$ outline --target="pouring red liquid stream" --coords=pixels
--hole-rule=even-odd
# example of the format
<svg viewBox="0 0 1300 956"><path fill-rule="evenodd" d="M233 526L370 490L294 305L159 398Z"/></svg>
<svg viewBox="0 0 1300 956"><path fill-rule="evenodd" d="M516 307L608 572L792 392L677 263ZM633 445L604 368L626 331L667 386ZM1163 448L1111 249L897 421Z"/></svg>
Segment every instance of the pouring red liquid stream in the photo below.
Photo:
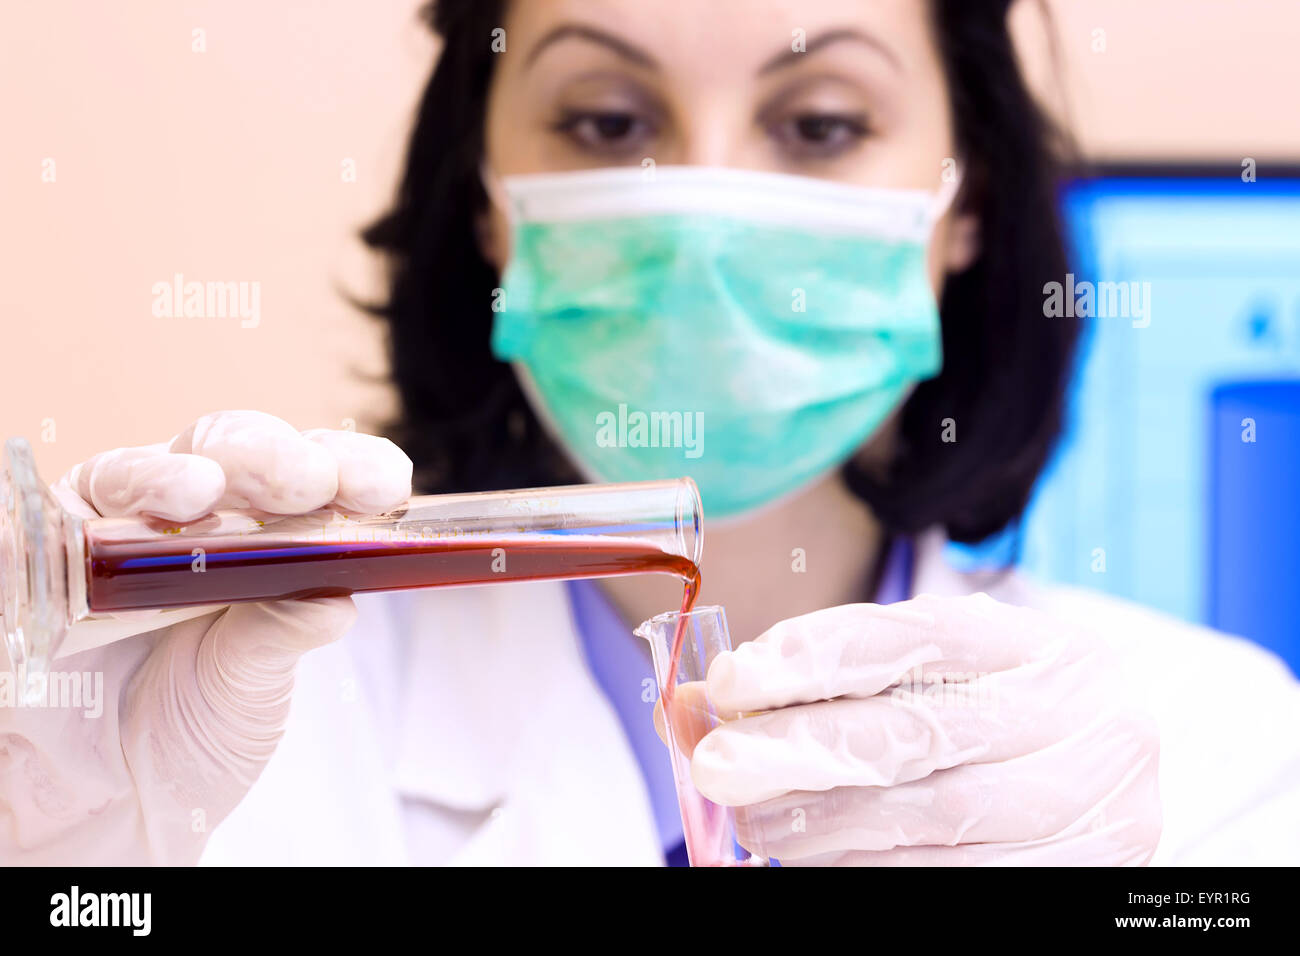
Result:
<svg viewBox="0 0 1300 956"><path fill-rule="evenodd" d="M665 717L667 717L667 707L671 702L676 683L678 669L682 651L688 617L695 605L702 582L701 573L692 565L693 572L684 576L686 581L680 615L674 630L674 638L670 656L669 668L661 695L665 708Z"/></svg>

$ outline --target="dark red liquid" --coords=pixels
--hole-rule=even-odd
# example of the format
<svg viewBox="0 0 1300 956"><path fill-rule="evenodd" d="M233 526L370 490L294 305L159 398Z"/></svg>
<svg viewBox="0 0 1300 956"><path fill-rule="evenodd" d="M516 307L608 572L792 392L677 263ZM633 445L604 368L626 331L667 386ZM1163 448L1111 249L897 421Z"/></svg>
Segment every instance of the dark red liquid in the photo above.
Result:
<svg viewBox="0 0 1300 956"><path fill-rule="evenodd" d="M163 537L140 540L87 539L88 603L94 613L341 595L362 592L495 583L518 580L551 580L645 573L672 573L691 583L698 578L698 569L690 559L665 552L653 545L596 536L469 538L400 542L306 542L268 532L254 536L235 535L169 540ZM695 588L686 588L693 606ZM192 554L197 542L204 554Z"/></svg>
<svg viewBox="0 0 1300 956"><path fill-rule="evenodd" d="M668 673L661 694L665 708L671 703L677 680L677 675L687 624L687 616L692 610L697 599L702 582L699 570L691 564L692 573L682 575L685 579L685 585L681 613L675 628Z"/></svg>

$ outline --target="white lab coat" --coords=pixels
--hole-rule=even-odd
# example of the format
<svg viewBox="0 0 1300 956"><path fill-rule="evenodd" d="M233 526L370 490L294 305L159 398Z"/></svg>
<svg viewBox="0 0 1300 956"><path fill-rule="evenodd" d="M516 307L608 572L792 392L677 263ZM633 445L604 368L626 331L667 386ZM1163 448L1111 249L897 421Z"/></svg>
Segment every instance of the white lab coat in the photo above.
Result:
<svg viewBox="0 0 1300 956"><path fill-rule="evenodd" d="M662 854L641 772L612 708L587 668L562 584L531 584L359 596L360 617L347 637L302 658L286 734L263 774L233 814L213 831L203 864L662 864ZM1164 833L1154 862L1169 864L1297 864L1300 850L1300 685L1278 658L1252 644L1095 594L1033 585L1020 575L983 576L958 573L944 562L942 536L931 533L919 539L912 592L957 595L983 590L1004 602L1037 606L1063 617L1087 620L1120 651L1130 680L1144 697L1161 730L1160 785L1164 807Z"/></svg>

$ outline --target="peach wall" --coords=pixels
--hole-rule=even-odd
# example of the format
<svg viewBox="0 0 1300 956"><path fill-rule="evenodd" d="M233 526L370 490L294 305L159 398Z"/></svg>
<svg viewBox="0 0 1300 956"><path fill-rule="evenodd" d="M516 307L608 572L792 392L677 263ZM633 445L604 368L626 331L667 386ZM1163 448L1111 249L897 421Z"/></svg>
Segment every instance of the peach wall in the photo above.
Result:
<svg viewBox="0 0 1300 956"><path fill-rule="evenodd" d="M353 236L387 197L400 159L409 114L432 59L432 39L413 21L415 4L326 0L308 3L154 1L122 4L44 0L17 10L7 6L0 29L0 88L6 127L0 165L5 210L0 242L4 369L0 370L0 436L23 434L32 440L48 479L100 448L162 440L208 409L251 406L278 414L303 427L338 426L348 417L363 425L386 414L388 394L364 379L384 372L378 328L342 301L336 288L374 289L373 269ZM260 282L260 323L247 329L238 318L160 318L153 315L153 285L180 273L191 280ZM54 159L56 182L42 182L43 160ZM207 52L193 52L194 29L203 29ZM344 161L355 161L355 182L344 181Z"/></svg>
<svg viewBox="0 0 1300 956"><path fill-rule="evenodd" d="M353 235L389 195L411 109L434 53L432 42L414 20L414 1L318 0L312 4L237 0L138 0L124 4L44 0L40 4L8 5L0 15L0 109L5 131L0 156L0 304L4 325L0 379L0 434L31 437L47 478L98 449L163 439L206 410L252 406L282 415L301 427L372 423L388 409L388 391L364 379L384 371L378 328L342 302L336 288L374 289L374 270ZM1108 156L1300 158L1300 120L1293 97L1300 88L1300 4L1288 0L1061 0L1054 2L1072 112L1088 150ZM178 273L190 280L260 282L262 315L255 329L236 318L155 317L153 285ZM1024 10L1017 17L1035 75L1043 73L1041 30ZM1106 51L1092 52L1096 28L1105 29ZM344 161L355 161L356 182L344 181ZM195 30L201 30L206 52L194 52Z"/></svg>
<svg viewBox="0 0 1300 956"><path fill-rule="evenodd" d="M1300 159L1300 111L1295 100L1300 90L1300 4L1290 0L1049 0L1066 81L1064 93L1072 126L1089 154L1108 158L1209 159L1238 162L1246 156L1261 160ZM1031 74L1041 81L1047 77L1044 35L1033 5L1022 2L1013 16ZM1052 82L1052 93L1063 92Z"/></svg>

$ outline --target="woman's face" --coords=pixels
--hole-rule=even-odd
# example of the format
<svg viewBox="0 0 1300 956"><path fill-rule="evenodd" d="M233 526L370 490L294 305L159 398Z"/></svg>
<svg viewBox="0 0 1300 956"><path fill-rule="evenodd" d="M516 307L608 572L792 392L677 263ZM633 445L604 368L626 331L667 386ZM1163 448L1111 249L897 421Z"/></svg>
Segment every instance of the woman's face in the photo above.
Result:
<svg viewBox="0 0 1300 956"><path fill-rule="evenodd" d="M912 0L531 0L508 3L504 41L488 98L487 163L497 176L653 163L722 166L804 175L869 186L939 190L942 173L956 156L944 71L929 21L929 4ZM974 255L974 219L950 213L937 228L931 275L937 291L945 272L963 269ZM484 231L485 254L500 269L508 257L507 227L498 209Z"/></svg>

